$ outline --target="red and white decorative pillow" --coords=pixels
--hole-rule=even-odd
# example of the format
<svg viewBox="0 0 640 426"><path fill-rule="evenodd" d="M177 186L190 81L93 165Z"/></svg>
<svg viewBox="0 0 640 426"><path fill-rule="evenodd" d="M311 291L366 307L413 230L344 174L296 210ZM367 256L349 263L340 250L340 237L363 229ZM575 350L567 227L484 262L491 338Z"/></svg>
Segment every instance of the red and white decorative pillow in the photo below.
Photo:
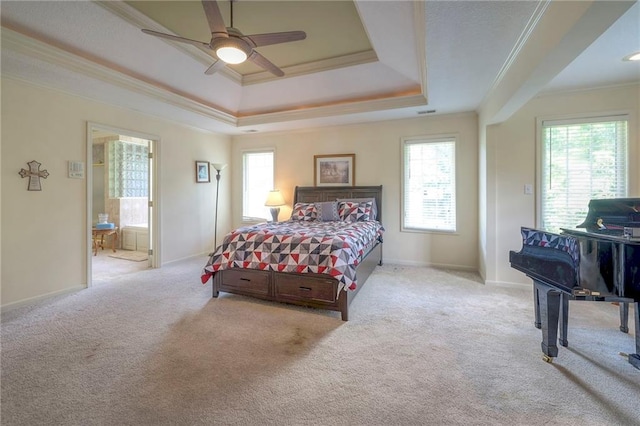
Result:
<svg viewBox="0 0 640 426"><path fill-rule="evenodd" d="M370 202L372 203L372 207L370 219L374 221L377 220L377 206L376 199L372 197L368 197L364 198L348 198L340 199L342 198L337 199L337 202L347 201L350 202L356 202L361 203L366 202Z"/></svg>
<svg viewBox="0 0 640 426"><path fill-rule="evenodd" d="M349 222L363 221L367 221L371 220L372 202L356 202L344 201L339 203L339 207L338 212L341 220Z"/></svg>
<svg viewBox="0 0 640 426"><path fill-rule="evenodd" d="M291 220L312 221L317 219L317 209L314 203L296 203L294 206L291 217Z"/></svg>

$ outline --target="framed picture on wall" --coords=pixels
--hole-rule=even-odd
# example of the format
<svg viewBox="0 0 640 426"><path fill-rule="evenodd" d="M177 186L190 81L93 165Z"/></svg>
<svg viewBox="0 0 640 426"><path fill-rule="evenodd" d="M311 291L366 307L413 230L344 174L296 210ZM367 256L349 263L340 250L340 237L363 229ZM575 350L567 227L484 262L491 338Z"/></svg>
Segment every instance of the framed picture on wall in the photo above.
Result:
<svg viewBox="0 0 640 426"><path fill-rule="evenodd" d="M334 154L332 155L314 155L314 186L355 186L355 154Z"/></svg>
<svg viewBox="0 0 640 426"><path fill-rule="evenodd" d="M205 161L195 161L196 179L196 183L206 183L210 182L210 177L209 162Z"/></svg>

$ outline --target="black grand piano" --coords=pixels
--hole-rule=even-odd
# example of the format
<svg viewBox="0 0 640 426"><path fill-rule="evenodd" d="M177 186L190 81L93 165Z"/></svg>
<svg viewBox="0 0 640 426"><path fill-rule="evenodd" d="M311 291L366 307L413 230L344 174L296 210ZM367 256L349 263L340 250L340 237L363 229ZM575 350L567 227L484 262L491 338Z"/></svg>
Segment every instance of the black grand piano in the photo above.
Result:
<svg viewBox="0 0 640 426"><path fill-rule="evenodd" d="M525 227L521 228L523 246L519 252L510 251L510 261L512 268L522 271L534 281L534 294L535 325L542 330L542 345L543 358L548 362L558 355L557 340L563 346L568 346L567 333L569 302L577 300L615 302L620 304L620 331L628 332L629 304L633 305L635 329L635 352L627 355L629 363L640 370L640 198L618 198L614 199L595 199L590 201L587 219L575 229L562 229L558 234Z"/></svg>

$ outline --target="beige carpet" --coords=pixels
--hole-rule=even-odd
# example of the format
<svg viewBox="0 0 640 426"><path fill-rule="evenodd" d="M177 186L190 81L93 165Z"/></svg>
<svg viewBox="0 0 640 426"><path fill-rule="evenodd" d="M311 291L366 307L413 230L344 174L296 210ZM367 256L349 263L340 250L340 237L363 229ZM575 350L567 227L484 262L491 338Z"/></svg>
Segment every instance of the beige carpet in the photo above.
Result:
<svg viewBox="0 0 640 426"><path fill-rule="evenodd" d="M109 257L126 260L134 261L138 262L148 260L148 254L144 252L136 251L129 251L125 250L123 251L119 251L114 254L110 254Z"/></svg>
<svg viewBox="0 0 640 426"><path fill-rule="evenodd" d="M610 304L571 302L569 348L562 348L553 365L541 361L540 331L533 327L531 288L483 286L473 274L388 265L378 268L353 302L349 322L342 322L336 313L263 302L228 294L212 300L210 284L200 285L199 276L205 257L118 277L112 283L2 313L1 421L3 425L560 425L640 425L640 372L617 353L633 351L633 335L617 332L618 310Z"/></svg>

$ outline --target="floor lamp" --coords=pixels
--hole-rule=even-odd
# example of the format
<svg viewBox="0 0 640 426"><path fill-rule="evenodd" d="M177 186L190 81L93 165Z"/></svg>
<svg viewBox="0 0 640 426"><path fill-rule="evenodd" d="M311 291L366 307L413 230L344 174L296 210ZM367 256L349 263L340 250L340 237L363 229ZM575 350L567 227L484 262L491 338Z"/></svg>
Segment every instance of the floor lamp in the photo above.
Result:
<svg viewBox="0 0 640 426"><path fill-rule="evenodd" d="M214 253L217 247L217 222L218 208L219 188L219 184L220 180L221 172L226 166L226 164L218 163L210 163L211 167L213 167L216 171L216 195L215 208L214 231Z"/></svg>

